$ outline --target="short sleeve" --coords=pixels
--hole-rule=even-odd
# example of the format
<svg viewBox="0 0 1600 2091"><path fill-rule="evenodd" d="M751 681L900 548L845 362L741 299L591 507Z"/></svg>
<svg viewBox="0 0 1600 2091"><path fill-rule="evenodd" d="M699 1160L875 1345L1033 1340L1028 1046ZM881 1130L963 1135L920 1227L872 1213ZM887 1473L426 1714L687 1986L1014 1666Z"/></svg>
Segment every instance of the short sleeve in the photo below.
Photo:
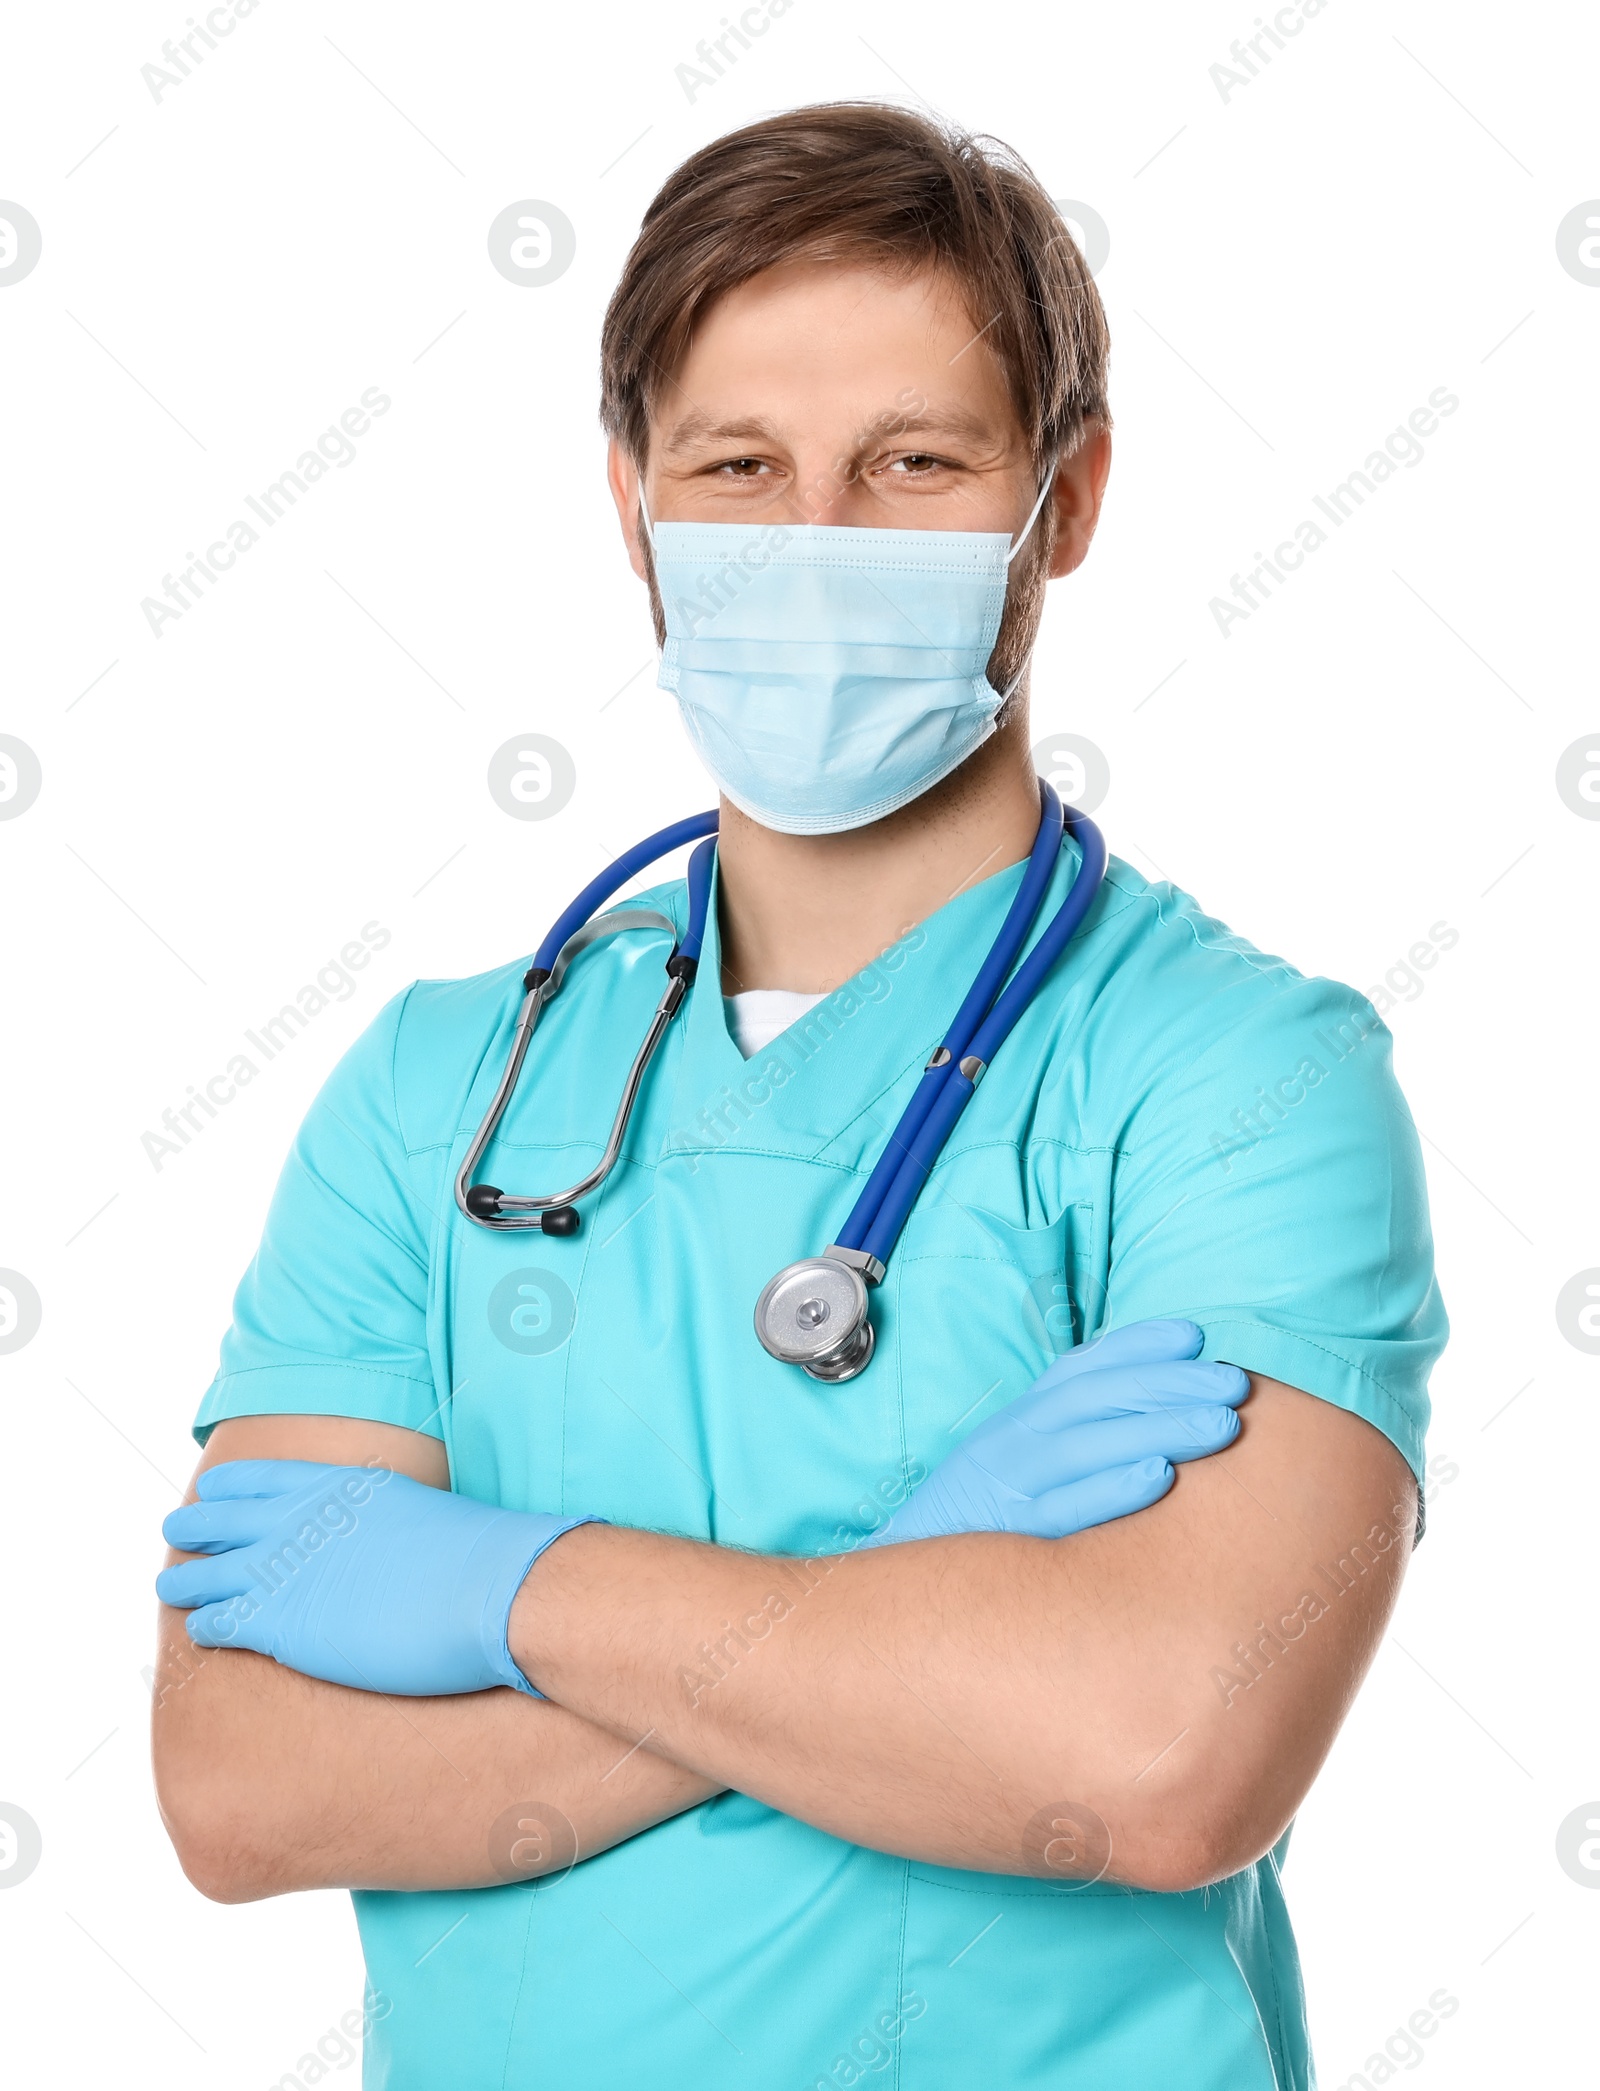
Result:
<svg viewBox="0 0 1600 2091"><path fill-rule="evenodd" d="M1429 1407L1427 1380L1449 1330L1437 1285L1420 1145L1392 1067L1392 1038L1366 999L1334 982L1304 978L1279 965L1270 973L1239 973L1211 1007L1227 1008L1226 1024L1189 1053L1181 1036L1168 1038L1165 1069L1131 1115L1114 1174L1107 1305L1113 1326L1164 1314L1189 1317L1205 1330L1205 1354L1284 1382L1356 1413L1390 1437L1421 1481Z"/></svg>
<svg viewBox="0 0 1600 2091"><path fill-rule="evenodd" d="M395 1095L395 1049L410 990L387 1006L331 1073L299 1131L274 1193L260 1246L235 1295L232 1324L222 1342L220 1368L201 1403L193 1431L202 1444L218 1421L253 1414L332 1414L398 1425L443 1436L427 1337L428 1269L432 1211L400 1132Z"/></svg>

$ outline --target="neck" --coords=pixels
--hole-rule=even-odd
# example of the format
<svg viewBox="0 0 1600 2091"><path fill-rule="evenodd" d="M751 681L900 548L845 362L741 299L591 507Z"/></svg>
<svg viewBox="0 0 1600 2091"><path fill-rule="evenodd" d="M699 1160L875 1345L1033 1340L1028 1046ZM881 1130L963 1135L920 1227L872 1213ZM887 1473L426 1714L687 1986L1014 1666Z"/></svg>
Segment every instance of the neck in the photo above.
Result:
<svg viewBox="0 0 1600 2091"><path fill-rule="evenodd" d="M1038 827L1040 795L1029 747L1026 701L1016 701L998 731L945 781L884 820L839 834L797 837L763 828L723 800L719 841L720 924L724 994L768 987L827 993L853 976L899 938L966 889L1028 856Z"/></svg>

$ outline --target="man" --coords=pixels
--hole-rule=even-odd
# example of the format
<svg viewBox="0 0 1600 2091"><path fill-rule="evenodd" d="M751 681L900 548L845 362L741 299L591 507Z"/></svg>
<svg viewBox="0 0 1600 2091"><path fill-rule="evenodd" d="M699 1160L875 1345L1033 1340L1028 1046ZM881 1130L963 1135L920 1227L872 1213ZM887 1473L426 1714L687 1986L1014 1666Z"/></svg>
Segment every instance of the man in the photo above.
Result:
<svg viewBox="0 0 1600 2091"><path fill-rule="evenodd" d="M612 491L688 728L722 788L715 884L697 978L647 1075L619 1162L569 1235L498 1232L459 1211L451 1190L510 1043L524 962L464 983L420 983L387 1009L332 1077L296 1142L201 1416L201 1498L167 1522L187 1561L170 1569L155 1754L163 1810L189 1876L220 1901L350 1885L369 1963L373 2079L392 2086L853 2084L892 2065L907 2085L1303 2086L1310 2081L1303 2004L1278 1870L1289 1828L1374 1652L1413 1541L1430 1365L1444 1342L1417 1146L1371 1006L1334 983L1306 980L1117 861L934 1164L871 1300L877 1350L859 1377L828 1383L764 1352L750 1315L772 1272L835 1241L1012 902L1040 824L1025 675L1046 587L1085 558L1109 468L1104 316L1061 220L1019 162L898 110L804 109L719 140L677 170L651 208L606 320L602 372ZM583 950L540 1028L479 1178L533 1193L589 1174L661 982L667 939L632 927ZM1087 868L1077 841L1057 853L1037 934ZM683 885L646 896L687 930Z"/></svg>

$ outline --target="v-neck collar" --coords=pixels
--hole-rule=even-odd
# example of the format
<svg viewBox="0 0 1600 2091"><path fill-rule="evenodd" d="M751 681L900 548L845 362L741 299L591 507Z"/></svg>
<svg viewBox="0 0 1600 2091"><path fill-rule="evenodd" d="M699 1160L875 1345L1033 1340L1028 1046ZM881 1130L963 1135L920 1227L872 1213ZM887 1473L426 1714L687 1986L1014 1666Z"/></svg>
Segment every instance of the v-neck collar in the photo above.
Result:
<svg viewBox="0 0 1600 2091"><path fill-rule="evenodd" d="M730 1036L723 1007L719 926L720 866L714 876L705 937L695 983L682 1016L685 1028L664 1155L709 1148L791 1153L853 1169L880 1150L887 1129L913 1084L958 1007L990 946L1024 873L1023 859L959 893L747 1062ZM1069 843L1035 929L1043 928L1076 864L1076 846ZM768 1069L780 1062L781 1079Z"/></svg>

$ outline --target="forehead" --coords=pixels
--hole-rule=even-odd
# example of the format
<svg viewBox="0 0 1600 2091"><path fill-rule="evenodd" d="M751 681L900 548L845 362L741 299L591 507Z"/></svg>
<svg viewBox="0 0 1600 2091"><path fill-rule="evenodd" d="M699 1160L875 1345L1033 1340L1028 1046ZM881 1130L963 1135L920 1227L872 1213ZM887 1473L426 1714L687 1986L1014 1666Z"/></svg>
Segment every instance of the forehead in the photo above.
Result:
<svg viewBox="0 0 1600 2091"><path fill-rule="evenodd" d="M654 429L671 445L736 423L758 419L781 430L867 424L889 415L908 428L919 412L997 443L1021 442L1025 435L1005 375L986 337L993 316L975 316L959 285L941 270L896 271L859 260L789 263L763 272L723 295L700 321L680 369L660 390L651 416Z"/></svg>

